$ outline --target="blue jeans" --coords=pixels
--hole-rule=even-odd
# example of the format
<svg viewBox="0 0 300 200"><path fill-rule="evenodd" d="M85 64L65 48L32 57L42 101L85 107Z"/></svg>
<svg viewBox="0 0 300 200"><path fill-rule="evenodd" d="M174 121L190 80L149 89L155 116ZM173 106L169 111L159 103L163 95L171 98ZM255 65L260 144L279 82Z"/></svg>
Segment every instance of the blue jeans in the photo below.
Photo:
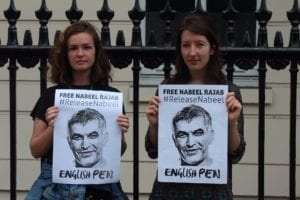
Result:
<svg viewBox="0 0 300 200"><path fill-rule="evenodd" d="M41 200L43 196L43 198L49 200L85 200L86 186L82 185L60 184L52 183L52 165L45 162L43 162L41 168L41 173L37 179L32 186L25 199L26 200ZM119 182L117 183L105 184L93 185L93 187L100 190L104 190L108 191L112 193L112 200L128 200L128 198L123 191Z"/></svg>
<svg viewBox="0 0 300 200"><path fill-rule="evenodd" d="M45 162L43 162L41 168L41 172L39 176L33 184L26 197L25 196L25 200L40 200L42 196L42 194L46 187L50 185L52 182L52 166L49 164Z"/></svg>

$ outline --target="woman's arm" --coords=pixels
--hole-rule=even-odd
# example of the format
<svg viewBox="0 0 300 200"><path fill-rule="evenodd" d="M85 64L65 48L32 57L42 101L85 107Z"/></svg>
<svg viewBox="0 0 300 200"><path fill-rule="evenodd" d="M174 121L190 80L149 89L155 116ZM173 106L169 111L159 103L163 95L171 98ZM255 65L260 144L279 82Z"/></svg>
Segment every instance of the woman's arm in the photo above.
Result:
<svg viewBox="0 0 300 200"><path fill-rule="evenodd" d="M128 132L129 124L129 120L127 116L125 115L120 115L117 120L118 123L121 128L121 155L123 155L127 148L127 143L125 138L125 134Z"/></svg>
<svg viewBox="0 0 300 200"><path fill-rule="evenodd" d="M238 163L241 159L243 156L245 152L246 143L244 139L244 121L242 97L239 89L236 85L232 84L230 84L230 91L233 92L232 95L235 102L236 103L241 104L237 106L240 108L236 109L236 111L234 105L232 109L233 110L229 110L229 146L231 162L234 163Z"/></svg>
<svg viewBox="0 0 300 200"><path fill-rule="evenodd" d="M158 133L158 106L160 101L158 96L153 96L149 102L148 106L146 110L146 115L149 123L149 127L148 131L150 138L150 142L153 144L151 145L157 146L158 141L157 137Z"/></svg>
<svg viewBox="0 0 300 200"><path fill-rule="evenodd" d="M241 143L241 139L238 127L238 119L240 115L241 109L242 111L242 106L238 99L235 97L235 93L234 92L230 92L227 94L226 103L228 111L229 125L229 140L230 150L231 152L235 152L237 150Z"/></svg>
<svg viewBox="0 0 300 200"><path fill-rule="evenodd" d="M53 126L58 113L58 108L54 106L48 108L45 115L46 123L42 120L36 117L34 119L33 130L30 142L30 148L32 156L36 158L39 158L47 154L53 142Z"/></svg>
<svg viewBox="0 0 300 200"><path fill-rule="evenodd" d="M159 97L157 96L153 96L149 102L148 106L146 110L146 114L149 124L147 132L145 138L145 148L149 156L149 157L154 159L157 158L158 154L158 150L157 146L158 142L158 111Z"/></svg>

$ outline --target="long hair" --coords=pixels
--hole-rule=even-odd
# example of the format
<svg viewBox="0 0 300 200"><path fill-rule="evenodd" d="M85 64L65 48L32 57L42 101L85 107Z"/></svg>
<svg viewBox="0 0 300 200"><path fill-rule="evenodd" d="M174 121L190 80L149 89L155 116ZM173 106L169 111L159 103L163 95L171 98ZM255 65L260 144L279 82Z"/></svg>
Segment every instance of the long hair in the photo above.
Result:
<svg viewBox="0 0 300 200"><path fill-rule="evenodd" d="M204 81L207 83L224 83L226 79L222 69L221 53L219 47L218 35L216 27L215 28L214 23L209 16L204 16L193 14L194 15L189 15L184 18L181 24L178 29L177 35L176 48L177 58L175 67L176 71L171 81L185 83L189 82L191 77L190 72L186 64L183 59L181 52L181 36L183 32L187 30L195 34L198 34L206 37L214 51L214 54L210 56L209 62L206 67L206 78Z"/></svg>
<svg viewBox="0 0 300 200"><path fill-rule="evenodd" d="M111 69L111 66L107 57L105 53L100 39L95 27L91 24L85 21L79 21L72 24L66 28L64 32L60 34L59 39L55 42L54 46L51 50L50 54L49 61L51 65L50 78L53 83L71 85L73 81L72 73L72 69L69 63L68 56L68 41L70 37L76 34L81 33L87 33L92 36L95 48L95 62L92 67L90 75L90 83L93 84L108 85L108 83L111 79L110 73Z"/></svg>

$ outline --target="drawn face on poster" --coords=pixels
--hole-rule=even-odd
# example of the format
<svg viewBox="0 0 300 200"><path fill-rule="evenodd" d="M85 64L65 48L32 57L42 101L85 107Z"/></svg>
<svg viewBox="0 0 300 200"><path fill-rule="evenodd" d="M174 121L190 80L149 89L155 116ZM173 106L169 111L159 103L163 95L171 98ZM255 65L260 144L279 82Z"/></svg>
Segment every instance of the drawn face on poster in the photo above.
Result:
<svg viewBox="0 0 300 200"><path fill-rule="evenodd" d="M108 138L108 134L106 130L106 121L103 115L96 110L89 108L79 111L72 116L68 123L69 134L67 138L70 147L73 153L75 159L75 163L76 167L82 167L89 168L102 166L106 163L103 157L103 148L106 143Z"/></svg>
<svg viewBox="0 0 300 200"><path fill-rule="evenodd" d="M212 142L214 137L214 132L212 128L212 122L210 114L203 108L197 105L190 105L177 112L172 121L174 131L172 137L175 145L180 155L181 159L181 166L200 166L204 165L208 166L212 163L212 159L209 157L208 152L209 146Z"/></svg>

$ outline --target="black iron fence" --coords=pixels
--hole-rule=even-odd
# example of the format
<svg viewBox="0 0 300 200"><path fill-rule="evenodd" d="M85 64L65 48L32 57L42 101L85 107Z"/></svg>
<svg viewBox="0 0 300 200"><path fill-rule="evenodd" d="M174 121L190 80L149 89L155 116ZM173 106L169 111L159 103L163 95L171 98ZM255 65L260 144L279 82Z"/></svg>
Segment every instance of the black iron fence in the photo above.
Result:
<svg viewBox="0 0 300 200"><path fill-rule="evenodd" d="M221 48L226 62L226 68L228 79L232 81L235 70L234 64L243 70L249 70L258 65L258 83L259 97L258 130L259 151L258 158L258 199L264 199L265 195L264 167L265 161L264 153L265 147L265 97L267 66L276 70L282 70L289 67L290 75L290 124L289 135L290 139L289 188L289 199L296 199L296 155L297 81L298 65L300 61L299 30L300 11L298 5L298 1L294 0L290 10L286 14L291 26L289 42L288 47L284 47L281 33L277 31L274 41L274 47L268 47L268 40L267 25L273 13L267 9L266 1L262 0L254 14L259 25L256 46L250 46L251 41L247 32L245 33L242 45L238 48L235 44L235 22L239 12L233 7L233 0L228 0L227 7L222 13L227 24L225 32L226 38L226 45ZM146 45L142 44L140 23L145 17L145 12L140 7L139 0L135 0L134 7L128 13L133 25L131 45L126 47L122 30L118 32L115 46L111 46L109 25L114 15L114 11L109 8L108 1L104 0L102 7L97 13L99 20L102 24L101 37L106 50L114 67L122 69L132 66L134 92L133 93L133 149L134 153L133 160L133 194L135 200L139 199L139 153L138 149L139 133L139 87L141 66L154 70L163 64L165 77L170 77L171 65L175 58L175 48L170 44L172 33L170 26L177 12L171 8L170 0L166 0L165 7L160 12L160 17L165 23L165 28L162 32L164 36L163 45L157 45L155 40L151 33ZM14 0L10 0L10 5L3 13L9 23L7 45L0 44L0 68L8 63L9 77L10 117L10 199L15 200L17 180L16 167L16 130L17 124L16 111L16 76L19 67L31 68L39 64L40 76L40 93L47 88L46 78L48 53L50 48L47 25L52 15L52 11L48 10L45 0L41 0L41 8L34 12L40 24L38 45L32 45L32 38L29 29L25 32L23 45L19 45L17 35L17 23L21 12L15 8ZM66 11L66 17L72 23L81 19L84 12L77 7L76 0L73 0L70 9ZM197 0L195 8L191 12L202 14L209 14L202 8L201 1Z"/></svg>

